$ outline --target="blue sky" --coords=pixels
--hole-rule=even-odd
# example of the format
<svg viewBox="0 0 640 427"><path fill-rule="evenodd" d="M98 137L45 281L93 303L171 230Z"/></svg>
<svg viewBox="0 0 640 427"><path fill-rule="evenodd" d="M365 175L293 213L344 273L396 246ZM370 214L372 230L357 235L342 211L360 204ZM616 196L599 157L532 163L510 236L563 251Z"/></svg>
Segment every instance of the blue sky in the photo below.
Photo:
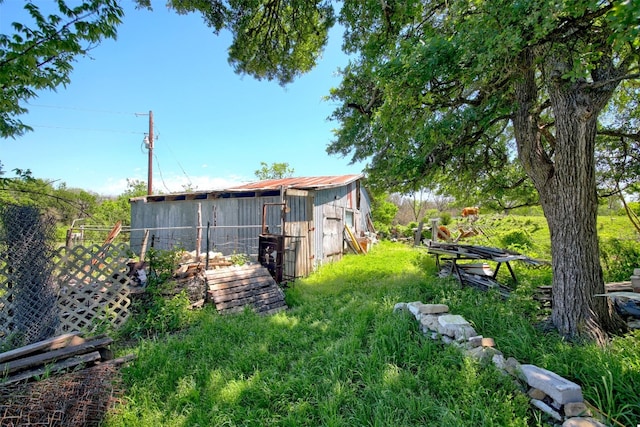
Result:
<svg viewBox="0 0 640 427"><path fill-rule="evenodd" d="M227 52L231 39L228 33L214 34L198 14L179 15L166 9L162 1L157 1L153 11L136 10L132 3L125 2L125 15L116 40L107 40L75 63L70 85L54 92L46 91L30 101L28 114L21 117L24 122L34 127L34 131L16 139L0 139L0 158L7 176L12 176L15 168L30 169L34 176L105 195L119 195L126 187L126 178L147 181L148 155L142 144L149 125L148 112L153 110L155 140L153 178L155 192L182 191L185 185L202 190L223 188L234 184L257 180L254 173L261 163L287 162L297 176L339 175L361 173L363 164L349 165L349 158L327 155L326 148L333 138L332 130L339 125L326 119L337 106L321 99L341 81L334 71L347 64L347 57L340 51L341 33L334 29L322 59L313 71L284 88L274 82L258 81L248 76L235 75L227 61ZM0 33L10 33L10 23L21 18L23 0L6 0L0 4Z"/></svg>

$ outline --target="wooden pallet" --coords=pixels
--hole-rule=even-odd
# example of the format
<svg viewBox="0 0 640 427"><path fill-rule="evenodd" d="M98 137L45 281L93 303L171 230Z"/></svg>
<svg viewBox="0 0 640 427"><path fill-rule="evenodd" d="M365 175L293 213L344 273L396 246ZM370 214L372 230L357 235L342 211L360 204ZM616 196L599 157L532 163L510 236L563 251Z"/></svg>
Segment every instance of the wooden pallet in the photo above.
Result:
<svg viewBox="0 0 640 427"><path fill-rule="evenodd" d="M206 271L205 275L207 280L208 290L207 294L208 300L214 303L219 313L225 314L243 311L247 306L261 314L272 314L287 308L283 292L266 268L260 265L250 265L241 267L233 267Z"/></svg>

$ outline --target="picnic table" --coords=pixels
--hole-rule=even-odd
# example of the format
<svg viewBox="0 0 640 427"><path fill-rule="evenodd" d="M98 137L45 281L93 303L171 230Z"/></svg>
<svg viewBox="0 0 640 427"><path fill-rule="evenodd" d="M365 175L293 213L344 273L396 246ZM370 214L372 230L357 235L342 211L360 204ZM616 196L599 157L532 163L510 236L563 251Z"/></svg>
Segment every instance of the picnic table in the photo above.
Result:
<svg viewBox="0 0 640 427"><path fill-rule="evenodd" d="M497 281L497 276L502 264L506 265L513 280L517 283L517 278L510 262L515 261L520 261L533 266L540 266L546 264L544 261L536 260L515 252L504 249L482 246L468 245L429 241L427 252L435 256L436 266L441 271L441 261L447 261L451 266L451 271L462 284L470 285L484 289L497 288L503 296L507 297L511 289ZM487 260L497 265L493 271L483 266ZM482 261L481 265L471 263L467 261Z"/></svg>

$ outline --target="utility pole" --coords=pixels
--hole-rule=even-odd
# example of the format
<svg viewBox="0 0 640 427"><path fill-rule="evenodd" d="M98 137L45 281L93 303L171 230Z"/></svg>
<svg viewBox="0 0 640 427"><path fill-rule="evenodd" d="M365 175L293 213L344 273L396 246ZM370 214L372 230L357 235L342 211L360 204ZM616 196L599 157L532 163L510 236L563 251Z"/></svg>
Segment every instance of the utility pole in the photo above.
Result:
<svg viewBox="0 0 640 427"><path fill-rule="evenodd" d="M150 110L148 114L142 113L135 113L136 116L143 116L148 115L149 119L149 131L144 141L145 145L148 150L148 164L147 195L153 195L153 158L154 138L153 127L154 129L153 118L153 112ZM2 0L0 0L1 4Z"/></svg>
<svg viewBox="0 0 640 427"><path fill-rule="evenodd" d="M152 181L153 175L152 171L153 157L154 138L153 129L153 113L150 109L149 114L149 132L148 137L149 141L148 148L148 185L147 194L152 196L153 192L153 185Z"/></svg>

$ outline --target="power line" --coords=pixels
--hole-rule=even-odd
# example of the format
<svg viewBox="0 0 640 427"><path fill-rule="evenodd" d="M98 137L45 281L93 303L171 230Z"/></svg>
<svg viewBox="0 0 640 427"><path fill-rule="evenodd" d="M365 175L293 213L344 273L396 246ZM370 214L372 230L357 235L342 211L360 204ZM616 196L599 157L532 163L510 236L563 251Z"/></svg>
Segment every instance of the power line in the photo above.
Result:
<svg viewBox="0 0 640 427"><path fill-rule="evenodd" d="M116 133L131 134L135 134L139 135L142 134L146 134L143 132L127 131L108 129L86 128L65 127L48 125L29 125L37 128L47 128L54 129L69 130L88 131L103 132Z"/></svg>
<svg viewBox="0 0 640 427"><path fill-rule="evenodd" d="M187 180L189 187L193 187L193 183L185 170L175 154L171 148L170 144L168 143L163 144L166 146L172 157L175 162L177 163L183 174Z"/></svg>
<svg viewBox="0 0 640 427"><path fill-rule="evenodd" d="M74 107L60 106L50 105L36 104L26 103L30 106L35 107L55 109L62 109L89 112L108 114L125 115L135 115L138 113L132 112L125 112L105 110L92 109L81 107Z"/></svg>

